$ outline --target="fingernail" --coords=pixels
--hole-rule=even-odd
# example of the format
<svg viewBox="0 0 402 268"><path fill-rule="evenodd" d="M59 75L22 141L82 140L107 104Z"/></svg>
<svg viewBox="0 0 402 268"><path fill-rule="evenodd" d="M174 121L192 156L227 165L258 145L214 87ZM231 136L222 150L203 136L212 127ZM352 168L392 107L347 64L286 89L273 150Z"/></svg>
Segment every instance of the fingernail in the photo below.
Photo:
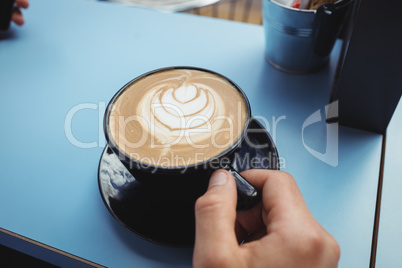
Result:
<svg viewBox="0 0 402 268"><path fill-rule="evenodd" d="M225 172L219 171L218 172L214 172L211 177L209 183L209 188L213 186L220 185L221 185L225 184L227 180L227 176Z"/></svg>

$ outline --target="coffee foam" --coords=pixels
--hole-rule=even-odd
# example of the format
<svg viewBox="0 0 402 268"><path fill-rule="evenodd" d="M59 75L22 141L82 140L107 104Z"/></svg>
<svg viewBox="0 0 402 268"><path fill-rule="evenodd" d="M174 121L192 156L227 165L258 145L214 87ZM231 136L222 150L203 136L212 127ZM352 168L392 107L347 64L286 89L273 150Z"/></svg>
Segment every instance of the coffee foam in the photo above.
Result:
<svg viewBox="0 0 402 268"><path fill-rule="evenodd" d="M130 85L115 101L110 115L109 132L116 145L128 155L142 162L145 156L153 165L170 166L179 166L191 164L205 160L215 156L229 147L238 139L244 127L247 117L246 105L242 96L226 79L214 74L195 70L171 69L146 76ZM160 164L161 157L170 159ZM197 153L203 156L195 157ZM182 160L177 161L178 157Z"/></svg>
<svg viewBox="0 0 402 268"><path fill-rule="evenodd" d="M218 129L222 125L222 121L215 122L215 118L220 114L225 114L223 99L211 88L201 84L190 84L184 83L176 88L169 87L171 85L161 85L149 91L139 103L137 109L137 114L142 114L146 122L142 127L151 134L162 144L167 144L177 142L186 143L185 139L179 140L178 138L182 136L190 138L193 141L199 141L204 140L210 137L210 133Z"/></svg>

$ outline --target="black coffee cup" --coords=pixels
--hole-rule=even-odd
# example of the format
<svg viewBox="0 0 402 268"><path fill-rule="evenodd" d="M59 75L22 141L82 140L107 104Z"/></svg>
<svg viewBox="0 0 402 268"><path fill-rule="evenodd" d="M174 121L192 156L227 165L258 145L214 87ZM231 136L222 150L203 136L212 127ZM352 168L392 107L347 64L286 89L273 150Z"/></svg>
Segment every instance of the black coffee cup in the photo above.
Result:
<svg viewBox="0 0 402 268"><path fill-rule="evenodd" d="M232 167L232 163L235 158L238 151L247 134L249 123L251 119L251 111L249 102L245 93L241 90L239 86L225 76L209 70L195 67L180 66L178 67L169 67L155 70L144 74L130 81L116 93L109 103L106 109L104 119L104 132L109 146L132 175L142 184L148 187L152 187L157 191L169 192L173 198L188 199L196 199L206 191L211 174L216 170L221 168L225 169L231 173L235 179L237 187L238 198L237 209L247 209L255 205L261 198L259 192ZM118 147L110 136L109 125L111 110L115 102L125 91L131 85L141 79L159 72L169 70L181 70L179 69L200 71L213 74L218 76L230 83L234 90L238 91L243 98L246 106L247 119L244 127L238 139L224 151L213 157L207 160L193 164L184 166L158 166L147 163L141 162L131 157Z"/></svg>

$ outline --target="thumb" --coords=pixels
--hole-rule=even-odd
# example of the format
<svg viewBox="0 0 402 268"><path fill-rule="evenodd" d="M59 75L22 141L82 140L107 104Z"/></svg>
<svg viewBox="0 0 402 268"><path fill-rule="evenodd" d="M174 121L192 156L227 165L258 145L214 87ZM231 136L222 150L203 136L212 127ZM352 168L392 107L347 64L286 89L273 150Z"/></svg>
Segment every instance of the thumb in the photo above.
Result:
<svg viewBox="0 0 402 268"><path fill-rule="evenodd" d="M211 176L208 189L206 193L198 199L195 205L196 231L196 235L194 253L194 261L211 261L211 257L216 256L217 252L225 254L222 250L228 250L228 255L233 247L238 247L238 244L234 229L235 227L237 195L235 181L231 174L225 170L217 170Z"/></svg>

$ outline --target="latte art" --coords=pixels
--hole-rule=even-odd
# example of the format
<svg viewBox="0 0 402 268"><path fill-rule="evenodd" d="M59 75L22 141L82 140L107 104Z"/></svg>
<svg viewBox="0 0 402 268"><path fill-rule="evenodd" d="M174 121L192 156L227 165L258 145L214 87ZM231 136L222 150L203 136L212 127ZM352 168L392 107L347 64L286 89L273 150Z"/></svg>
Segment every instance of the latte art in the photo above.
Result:
<svg viewBox="0 0 402 268"><path fill-rule="evenodd" d="M244 97L228 80L216 74L194 69L166 69L142 77L127 85L114 101L110 111L108 125L108 132L114 144L127 155L136 160L156 166L184 166L205 161L220 154L236 142L244 129L248 116L246 104Z"/></svg>
<svg viewBox="0 0 402 268"><path fill-rule="evenodd" d="M177 143L184 143L189 142L184 139L177 139L183 136L191 138L192 141L199 141L208 139L213 131L219 129L223 122L216 120L219 114L224 114L224 104L222 99L213 89L201 84L193 83L195 84L184 83L176 87L172 87L171 82L166 85L162 81L157 87L149 91L139 103L137 110L137 114L142 114L146 122L142 127L157 139L158 143L162 144Z"/></svg>

